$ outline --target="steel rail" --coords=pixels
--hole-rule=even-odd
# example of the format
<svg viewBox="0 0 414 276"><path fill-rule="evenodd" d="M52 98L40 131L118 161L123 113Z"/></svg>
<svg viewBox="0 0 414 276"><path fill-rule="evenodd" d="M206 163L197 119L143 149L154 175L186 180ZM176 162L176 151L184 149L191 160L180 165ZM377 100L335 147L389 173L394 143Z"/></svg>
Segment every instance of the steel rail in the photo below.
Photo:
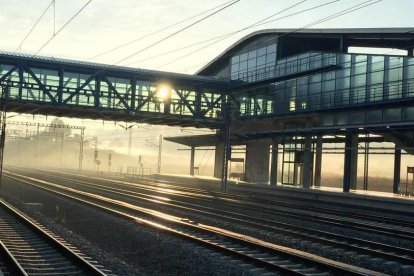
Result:
<svg viewBox="0 0 414 276"><path fill-rule="evenodd" d="M310 275L318 273L318 275L384 275L377 272L334 261L297 250L273 244L244 235L211 226L200 224L194 224L184 221L180 218L172 216L156 211L138 207L130 204L85 192L80 191L45 181L13 173L7 172L5 176L23 183L31 185L42 189L83 203L105 211L123 218L173 234L207 246L253 263L261 267L287 274L300 275ZM132 214L138 213L141 217Z"/></svg>
<svg viewBox="0 0 414 276"><path fill-rule="evenodd" d="M278 202L272 201L271 207L263 202L251 201L246 201L245 198L229 198L222 194L224 193L208 192L203 191L205 195L186 192L178 193L174 193L175 196L188 197L196 198L200 200L213 202L219 199L224 200L226 205L236 207L240 207L240 205L231 201L235 199L239 200L243 199L243 208L247 208L254 211L258 211L272 215L278 215L288 217L319 223L327 224L340 227L373 233L373 234L390 235L396 238L404 239L414 241L414 231L407 231L394 227L387 227L383 225L366 224L370 217L366 217L365 221L353 221L345 218L345 216L338 211L337 218L327 216L320 213L312 214L308 211L302 214L303 210L293 211L281 208L279 206L275 206ZM91 179L99 180L109 182L116 182L120 184L133 186L133 187L155 192L171 195L171 191L167 188L159 188L158 186L156 192L146 185L118 180L110 180L97 177L91 177ZM77 175L75 176L87 178L87 176ZM210 199L214 197L214 201Z"/></svg>
<svg viewBox="0 0 414 276"><path fill-rule="evenodd" d="M302 209L305 205L307 210L312 210L318 212L323 212L343 217L344 216L355 218L374 220L383 223L388 223L397 224L401 226L414 227L414 221L409 221L383 215L363 214L357 214L352 212L342 211L338 211L326 208L318 207L313 207L306 205L272 199L269 199L269 196L280 198L291 198L293 197L271 194L271 195L256 191L237 191L249 195L242 195L231 193L224 194L220 192L208 191L191 187L182 187L184 186L175 182L157 180L158 183L143 180L147 186L149 185L157 187L167 185L169 186L161 188L172 188L185 191L186 192L193 192L199 194L206 194L210 196L213 195L220 198L228 198L242 200L247 200L255 202L263 202L270 203L273 205L277 204L278 205ZM103 181L117 181L122 184L128 184L137 185L137 183L130 183L114 179L105 179L94 176L93 179L99 179ZM58 173L73 174L68 172L62 172L51 170L46 170ZM311 199L307 199L307 202L312 201L320 204L321 203ZM89 177L77 174L76 177ZM326 205L334 205L327 202L322 203ZM378 213L384 210L377 210ZM336 202L334 206L339 206ZM298 201L298 198L292 199ZM345 207L349 208L352 206L347 206ZM365 208L369 210L373 208Z"/></svg>
<svg viewBox="0 0 414 276"><path fill-rule="evenodd" d="M42 175L48 179L58 180L88 188L92 188L96 191L100 191L107 192L111 195L117 194L123 197L131 198L177 209L185 211L222 219L226 222L231 221L235 223L245 225L259 229L290 236L338 247L342 247L348 250L352 250L364 254L369 254L373 258L377 257L407 265L414 265L414 250L371 241L337 234L325 231L311 229L290 224L246 215L238 213L181 201L169 198L166 202L161 197L154 195L150 195L134 191L121 189L79 180L69 179L54 175Z"/></svg>
<svg viewBox="0 0 414 276"><path fill-rule="evenodd" d="M0 227L3 231L8 231L11 239L9 246L6 238L6 243L2 243L13 260L17 264L22 275L30 275L34 273L37 275L51 275L55 274L64 275L70 275L81 272L86 275L95 275L104 276L106 274L94 265L74 251L61 241L53 236L19 211L0 198L0 208L5 212L10 215L9 219L2 217L1 219L5 221L7 225L2 224ZM23 254L19 250L21 243L25 243L28 238L32 239L31 245L35 244L34 239L50 249L42 249L42 252L37 251L40 249L33 247L30 253ZM71 265L67 268L61 266L64 263L59 263L52 267L54 261L48 262L45 255L41 255L46 251L53 252L52 255L57 253L62 255L61 261ZM20 228L13 228L8 230L5 226L9 226L13 224ZM36 260L40 255L43 261L35 265ZM17 242L19 237L22 238L20 242ZM45 267L48 263L48 268ZM68 271L63 271L68 268Z"/></svg>
<svg viewBox="0 0 414 276"><path fill-rule="evenodd" d="M0 275L9 275L7 274L22 276L28 276L28 275L24 270L19 263L0 239L0 260L2 264L3 262L5 266L3 271L0 264Z"/></svg>

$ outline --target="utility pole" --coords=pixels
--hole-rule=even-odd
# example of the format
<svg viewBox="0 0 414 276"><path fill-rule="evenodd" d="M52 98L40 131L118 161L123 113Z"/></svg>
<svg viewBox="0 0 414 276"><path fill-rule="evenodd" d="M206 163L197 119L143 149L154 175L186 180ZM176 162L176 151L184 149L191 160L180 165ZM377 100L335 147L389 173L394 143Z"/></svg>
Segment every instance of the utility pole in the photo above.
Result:
<svg viewBox="0 0 414 276"><path fill-rule="evenodd" d="M225 123L223 130L224 131L223 135L224 141L223 162L222 170L221 187L222 192L227 192L227 183L228 165L228 161L231 157L230 133L230 129L231 117L230 118L231 103L226 103L224 106L224 125Z"/></svg>
<svg viewBox="0 0 414 276"><path fill-rule="evenodd" d="M129 130L129 134L128 149L128 155L131 156L131 152L132 138L132 127L130 127Z"/></svg>
<svg viewBox="0 0 414 276"><path fill-rule="evenodd" d="M84 130L82 127L81 132L80 144L79 155L79 170L82 170L83 153L84 139Z"/></svg>
<svg viewBox="0 0 414 276"><path fill-rule="evenodd" d="M162 149L163 137L161 134L159 137L159 142L158 149L159 147L158 156L158 164L157 173L160 174L161 172L161 165L162 157L161 159Z"/></svg>
<svg viewBox="0 0 414 276"><path fill-rule="evenodd" d="M64 132L62 132L61 135L60 151L60 168L62 168L63 164L63 156L64 140Z"/></svg>
<svg viewBox="0 0 414 276"><path fill-rule="evenodd" d="M38 163L38 155L39 139L39 130L40 126L38 123L37 127L36 136L35 154L35 161L37 165Z"/></svg>

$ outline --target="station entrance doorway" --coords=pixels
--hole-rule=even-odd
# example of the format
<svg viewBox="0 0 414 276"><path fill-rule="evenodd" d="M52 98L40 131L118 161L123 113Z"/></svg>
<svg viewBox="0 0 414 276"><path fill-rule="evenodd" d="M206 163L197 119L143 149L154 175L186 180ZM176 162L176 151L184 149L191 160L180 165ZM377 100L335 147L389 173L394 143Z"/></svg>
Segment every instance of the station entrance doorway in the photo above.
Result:
<svg viewBox="0 0 414 276"><path fill-rule="evenodd" d="M303 186L303 175L304 153L304 145L302 137L292 137L285 140L283 144L282 165L282 176L281 183L287 185L299 186ZM313 179L313 165L311 165L311 179ZM311 164L313 164L313 154L312 159Z"/></svg>

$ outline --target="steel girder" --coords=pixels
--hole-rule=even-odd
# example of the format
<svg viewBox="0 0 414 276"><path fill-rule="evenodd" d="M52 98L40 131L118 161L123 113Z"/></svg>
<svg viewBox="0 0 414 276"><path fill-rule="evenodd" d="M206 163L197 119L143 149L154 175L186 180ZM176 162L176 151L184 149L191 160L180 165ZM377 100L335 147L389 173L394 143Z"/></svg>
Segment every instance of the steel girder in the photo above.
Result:
<svg viewBox="0 0 414 276"><path fill-rule="evenodd" d="M111 120L142 121L150 123L170 125L209 127L221 125L221 111L222 105L226 98L225 93L229 86L229 82L223 79L146 70L109 66L97 64L28 56L6 53L0 53L0 83L3 89L7 89L7 107L9 111L35 113L54 114L60 116L107 119Z"/></svg>

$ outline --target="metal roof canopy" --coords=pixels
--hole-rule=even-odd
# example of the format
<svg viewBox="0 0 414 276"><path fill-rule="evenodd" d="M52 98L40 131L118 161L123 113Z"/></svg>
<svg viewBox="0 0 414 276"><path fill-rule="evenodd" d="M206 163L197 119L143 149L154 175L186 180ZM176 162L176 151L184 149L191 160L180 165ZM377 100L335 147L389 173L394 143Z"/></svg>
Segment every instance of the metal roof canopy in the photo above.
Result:
<svg viewBox="0 0 414 276"><path fill-rule="evenodd" d="M168 137L164 137L164 140L175 143L190 147L200 147L213 146L223 142L223 138L218 134L209 134L205 135L184 136ZM251 140L258 140L262 139L267 140L278 137L279 138L284 137L278 133L277 135L270 133L265 134L248 134L232 135L230 144L234 146L235 145L243 145L247 142ZM376 136L372 137L360 137L358 142L386 142L385 138L381 136ZM324 143L345 143L345 137L330 137L322 139ZM303 139L295 139L296 142L300 143ZM316 139L313 140L316 142Z"/></svg>
<svg viewBox="0 0 414 276"><path fill-rule="evenodd" d="M247 44L251 41L259 37L272 35L279 36L283 36L282 39L291 37L314 38L332 38L341 39L346 42L347 46L369 47L382 48L395 48L399 49L407 47L413 49L414 47L414 27L406 27L404 28L337 28L315 29L266 29L256 31L245 36L234 43L215 58L195 73L199 75L206 75L211 68L216 66L221 59L226 57L233 52Z"/></svg>

